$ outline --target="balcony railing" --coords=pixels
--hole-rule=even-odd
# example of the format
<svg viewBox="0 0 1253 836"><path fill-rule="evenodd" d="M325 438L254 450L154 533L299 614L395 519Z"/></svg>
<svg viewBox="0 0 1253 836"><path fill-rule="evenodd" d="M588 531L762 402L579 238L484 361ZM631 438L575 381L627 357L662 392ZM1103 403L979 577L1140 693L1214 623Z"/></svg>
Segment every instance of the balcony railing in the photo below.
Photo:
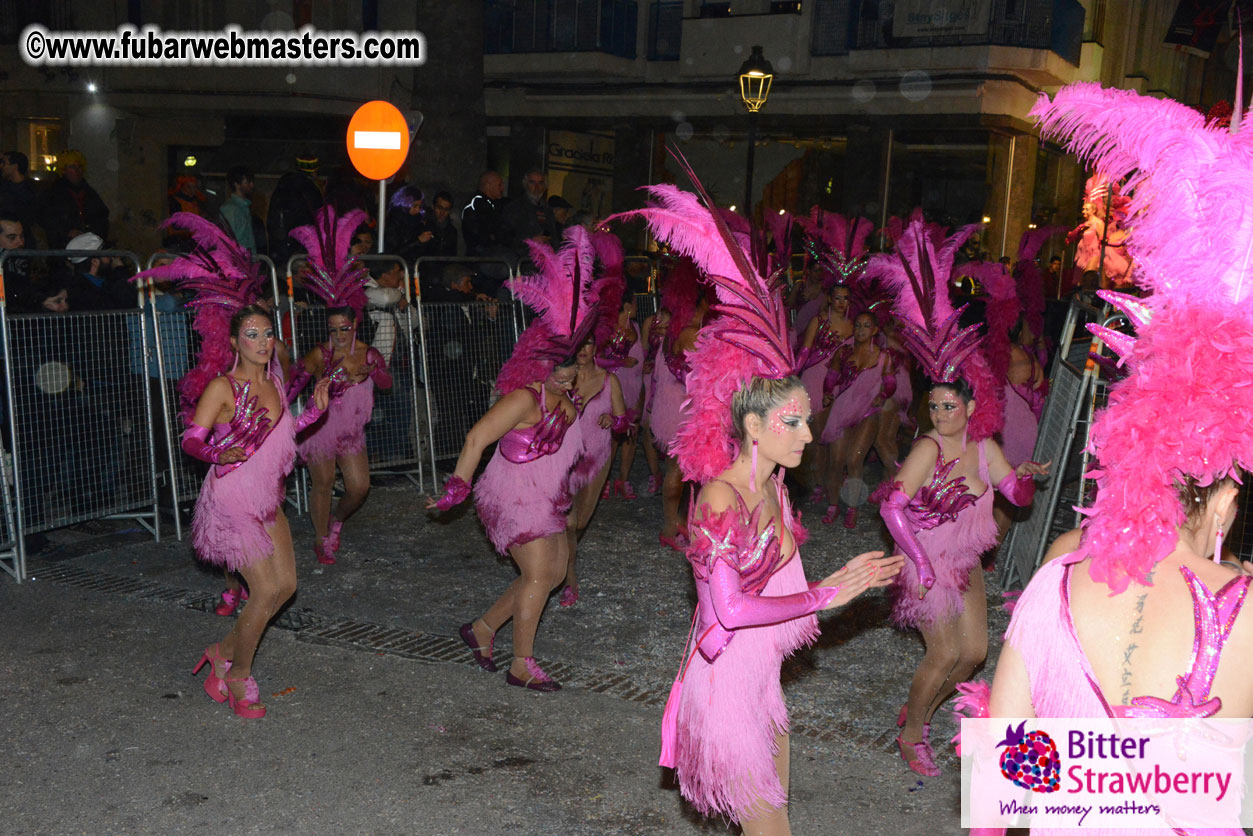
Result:
<svg viewBox="0 0 1253 836"><path fill-rule="evenodd" d="M635 59L638 4L633 0L488 0L486 7L485 38L485 54L565 52L601 52L624 58Z"/></svg>
<svg viewBox="0 0 1253 836"><path fill-rule="evenodd" d="M653 0L649 9L649 31L648 59L655 61L676 61L680 58L684 5L683 0Z"/></svg>
<svg viewBox="0 0 1253 836"><path fill-rule="evenodd" d="M853 49L872 49L980 45L999 45L1051 50L1074 65L1078 66L1083 33L1085 11L1079 0L992 0L987 26L976 32L962 32L956 28L951 32L902 37L894 34L894 16L909 4L887 0L811 0L814 7L811 49L813 55L842 55Z"/></svg>

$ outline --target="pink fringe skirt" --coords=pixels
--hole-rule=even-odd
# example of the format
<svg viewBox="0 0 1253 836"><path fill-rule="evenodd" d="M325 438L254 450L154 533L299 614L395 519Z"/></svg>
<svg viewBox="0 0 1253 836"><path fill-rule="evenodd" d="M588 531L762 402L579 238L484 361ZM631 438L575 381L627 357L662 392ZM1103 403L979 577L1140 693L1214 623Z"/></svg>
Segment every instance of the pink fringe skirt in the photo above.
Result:
<svg viewBox="0 0 1253 836"><path fill-rule="evenodd" d="M329 406L324 417L303 433L298 446L300 457L306 462L318 462L332 460L342 455L353 455L365 451L365 426L370 420L373 408L373 381L368 379L347 389L341 398Z"/></svg>
<svg viewBox="0 0 1253 836"><path fill-rule="evenodd" d="M883 383L881 363L868 369L861 371L845 390L837 394L832 404L828 418L820 437L821 443L831 443L837 440L846 432L877 411L873 403L880 393Z"/></svg>
<svg viewBox="0 0 1253 836"><path fill-rule="evenodd" d="M569 487L571 467L582 443L580 422L576 421L566 432L561 448L553 454L522 464L509 461L497 449L474 488L476 510L490 540L500 554L507 555L509 547L565 531L572 498Z"/></svg>
<svg viewBox="0 0 1253 836"><path fill-rule="evenodd" d="M643 368L644 360L644 348L638 339L632 347L628 356L637 361L634 366L622 366L614 372L618 379L623 396L625 405L628 410L633 410L638 408L644 384Z"/></svg>
<svg viewBox="0 0 1253 836"><path fill-rule="evenodd" d="M272 556L274 549L269 529L274 523L284 498L284 480L293 467L295 457L294 424L289 412L285 410L283 416L257 451L236 469L219 477L212 466L204 482L195 507L192 524L192 541L201 560L234 571Z"/></svg>
<svg viewBox="0 0 1253 836"><path fill-rule="evenodd" d="M1021 387L1011 384L1005 387L1005 421L1002 433L1002 449L1012 468L1030 459L1033 453L1038 431L1038 422L1029 402L1024 396Z"/></svg>
<svg viewBox="0 0 1253 836"><path fill-rule="evenodd" d="M581 447L570 474L570 494L575 494L594 481L596 476L608 460L612 450L612 430L602 428L599 423L600 416L613 410L608 377L604 388L591 401L577 420L581 427Z"/></svg>
<svg viewBox="0 0 1253 836"><path fill-rule="evenodd" d="M676 774L683 797L705 816L722 815L735 820L786 804L787 796L777 777L774 762L777 734L788 732L789 724L780 681L782 659L818 638L817 618L812 615L777 624L739 629L723 653L711 664L694 649L683 682L678 711ZM769 579L763 595L784 595L808 589L799 554L785 564Z"/></svg>
<svg viewBox="0 0 1253 836"><path fill-rule="evenodd" d="M899 417L903 424L910 425L914 424L908 411L913 399L912 383L909 371L902 365L896 369L895 381L896 387L891 400L898 408Z"/></svg>
<svg viewBox="0 0 1253 836"><path fill-rule="evenodd" d="M893 602L892 617L894 623L901 628L930 628L956 619L964 610L964 594L968 587L972 571L979 571L981 554L996 545L997 527L992 514L993 488L989 485L974 504L962 510L952 522L942 524L933 529L916 531L919 542L929 558L937 578L936 583L921 601L917 598L918 576L914 563L908 558L891 589Z"/></svg>
<svg viewBox="0 0 1253 836"><path fill-rule="evenodd" d="M664 362L660 360L655 368L655 385L650 426L654 440L661 451L668 455L682 419L682 405L687 396L684 384L677 379Z"/></svg>

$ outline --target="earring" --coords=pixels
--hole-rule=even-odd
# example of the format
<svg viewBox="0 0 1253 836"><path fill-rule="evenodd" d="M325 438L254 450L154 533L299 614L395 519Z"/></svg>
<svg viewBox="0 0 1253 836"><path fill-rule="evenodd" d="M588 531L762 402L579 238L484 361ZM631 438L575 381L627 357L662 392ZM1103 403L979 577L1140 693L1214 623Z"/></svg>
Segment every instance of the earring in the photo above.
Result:
<svg viewBox="0 0 1253 836"><path fill-rule="evenodd" d="M1222 547L1224 539L1224 533L1219 516L1215 513L1215 520L1217 524L1215 536L1215 547L1213 556L1213 560L1217 563L1221 563L1222 559Z"/></svg>
<svg viewBox="0 0 1253 836"><path fill-rule="evenodd" d="M236 350L235 355L234 363L231 369L231 373L235 372L238 366L239 360L240 359L238 350L237 352Z"/></svg>
<svg viewBox="0 0 1253 836"><path fill-rule="evenodd" d="M756 490L756 486L758 459L758 440L753 438L752 442L751 453L750 476L750 488L755 494Z"/></svg>

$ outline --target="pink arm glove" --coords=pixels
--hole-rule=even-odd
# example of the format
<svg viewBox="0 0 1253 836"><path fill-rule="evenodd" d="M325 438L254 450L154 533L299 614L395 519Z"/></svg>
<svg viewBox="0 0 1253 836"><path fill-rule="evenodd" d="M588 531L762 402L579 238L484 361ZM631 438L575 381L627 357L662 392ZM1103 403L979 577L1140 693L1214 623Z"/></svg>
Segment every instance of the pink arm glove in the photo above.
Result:
<svg viewBox="0 0 1253 836"><path fill-rule="evenodd" d="M1034 497L1035 487L1034 477L1027 475L1020 478L1012 471L996 485L996 489L1013 504L1019 507L1030 505Z"/></svg>
<svg viewBox="0 0 1253 836"><path fill-rule="evenodd" d="M435 508L441 511L446 511L464 502L471 493L471 485L454 473L445 483L445 492L436 503Z"/></svg>
<svg viewBox="0 0 1253 836"><path fill-rule="evenodd" d="M211 429L191 424L185 432L181 445L184 452L196 459L212 464L217 464L221 452L207 442Z"/></svg>
<svg viewBox="0 0 1253 836"><path fill-rule="evenodd" d="M288 404L294 402L301 392L313 377L304 368L302 364L294 364L291 373L291 377L287 382L285 397Z"/></svg>
<svg viewBox="0 0 1253 836"><path fill-rule="evenodd" d="M374 383L377 388L390 389L393 384L393 379L389 372L387 364L380 352L371 347L367 352L366 358L370 368L369 377Z"/></svg>
<svg viewBox="0 0 1253 836"><path fill-rule="evenodd" d="M323 415L324 411L316 406L311 399L307 403L305 409L295 423L295 432L299 433L317 421Z"/></svg>
<svg viewBox="0 0 1253 836"><path fill-rule="evenodd" d="M930 561L918 540L910 524L906 511L910 498L902 491L898 489L892 492L886 501L881 504L880 509L881 516L885 522L889 533L902 550L914 563L919 576L919 581L926 589L930 589L937 580Z"/></svg>
<svg viewBox="0 0 1253 836"><path fill-rule="evenodd" d="M777 623L812 614L824 608L839 592L838 587L824 587L782 596L760 596L743 593L739 572L724 560L720 559L714 561L709 581L713 607L719 622L728 630Z"/></svg>

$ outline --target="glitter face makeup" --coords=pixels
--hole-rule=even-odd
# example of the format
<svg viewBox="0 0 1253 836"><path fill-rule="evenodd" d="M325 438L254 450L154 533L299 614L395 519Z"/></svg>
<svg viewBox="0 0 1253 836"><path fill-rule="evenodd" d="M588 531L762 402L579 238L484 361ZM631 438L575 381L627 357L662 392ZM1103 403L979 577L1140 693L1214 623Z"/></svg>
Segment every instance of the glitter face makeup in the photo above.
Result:
<svg viewBox="0 0 1253 836"><path fill-rule="evenodd" d="M799 399L794 396L785 403L771 412L768 417L767 427L770 431L781 436L788 432L796 430L799 426L798 422L803 422L801 416L803 411Z"/></svg>

